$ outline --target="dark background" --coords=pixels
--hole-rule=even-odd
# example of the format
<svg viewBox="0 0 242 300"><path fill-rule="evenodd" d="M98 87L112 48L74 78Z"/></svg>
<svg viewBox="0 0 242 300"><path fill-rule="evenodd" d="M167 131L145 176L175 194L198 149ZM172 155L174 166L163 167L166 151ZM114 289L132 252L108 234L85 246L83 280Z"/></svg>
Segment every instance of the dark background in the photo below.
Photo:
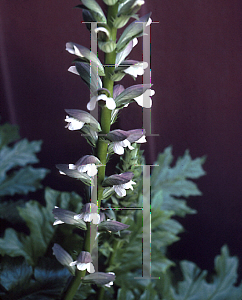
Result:
<svg viewBox="0 0 242 300"><path fill-rule="evenodd" d="M181 156L188 148L193 158L208 155L204 168L208 174L197 182L204 195L189 200L189 205L198 210L198 214L186 217L182 222L186 229L180 242L176 243L170 250L173 257L194 260L201 268L212 269L214 256L218 254L222 245L227 243L233 255L238 255L242 266L242 186L241 182L242 168L242 141L241 128L242 124L241 81L241 32L242 2L238 0L202 0L153 0L146 3L140 11L140 16L152 10L152 19L160 23L151 25L151 62L153 87L157 93L153 97L152 118L152 133L158 133L160 137L151 137L145 146L147 164L152 164L158 153L171 144L176 157ZM65 43L71 41L89 47L90 39L89 33L81 22L81 10L72 8L80 2L76 0L34 0L0 0L0 48L1 70L0 76L1 115L2 121L8 121L20 125L21 136L32 140L40 139L44 141L40 158L40 165L52 170L45 183L60 190L77 189L76 185L70 186L74 182L60 176L55 168L55 163L75 163L81 156L91 152L85 140L80 138L77 132L71 132L65 129L64 108L75 108L85 110L89 97L88 89L77 76L66 71L75 57L65 52ZM133 103L120 118L118 126L123 129L141 128L142 109ZM142 42L140 38L139 53L129 55L131 59L142 59ZM126 87L134 83L131 79L125 83Z"/></svg>

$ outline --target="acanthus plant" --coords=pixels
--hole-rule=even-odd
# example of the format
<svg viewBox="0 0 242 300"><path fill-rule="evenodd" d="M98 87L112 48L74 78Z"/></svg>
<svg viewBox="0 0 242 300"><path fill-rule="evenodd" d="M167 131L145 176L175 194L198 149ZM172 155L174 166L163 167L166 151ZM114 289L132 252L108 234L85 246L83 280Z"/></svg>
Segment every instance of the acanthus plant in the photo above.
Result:
<svg viewBox="0 0 242 300"><path fill-rule="evenodd" d="M92 262L92 255L99 236L104 232L115 233L121 237L131 233L126 230L129 225L116 221L117 217L113 212L108 214L112 218L106 220L105 209L109 208L112 202L112 195L116 194L120 199L126 195L126 191L135 188L136 182L132 180L135 174L129 171L116 174L106 174L106 165L111 155L123 155L126 149L133 150L138 149L136 144L146 143L145 130L141 129L133 129L126 131L119 129L111 130L111 126L115 121L121 110L132 102L136 102L139 106L151 108L152 102L150 96L155 95L150 84L138 84L125 88L116 82L121 80L126 75L130 75L134 79L143 74L149 63L126 59L138 41L137 37L143 36L143 27L151 25L150 13L140 18L136 14L145 1L141 0L102 0L107 6L107 17L96 0L82 0L82 5L77 6L83 10L83 17L89 29L91 22L96 22L97 26L94 31L97 36L99 50L104 51L104 65L96 55L84 46L71 42L66 43L66 50L76 56L74 63L68 70L72 73L80 76L90 89L90 100L86 99L88 112L77 109L66 109L66 128L71 131L79 130L93 148L93 155L86 155L73 164L66 165L62 164L56 165L61 174L80 180L90 187L90 195L94 195L93 191L97 190L97 196L86 199L81 213L77 213L56 207L52 210L56 220L53 225L65 223L76 226L85 232L83 248L76 261L58 244L54 245L53 252L59 262L67 267L73 276L63 294L62 299L69 300L73 298L80 285L84 283L94 283L110 287L115 279L115 272L97 272ZM122 28L129 22L130 18L136 19L127 26L118 41L116 37L118 29ZM100 122L93 117L92 112L98 106L100 110ZM104 290L100 289L99 300L103 297ZM144 95L148 96L148 103L143 101Z"/></svg>

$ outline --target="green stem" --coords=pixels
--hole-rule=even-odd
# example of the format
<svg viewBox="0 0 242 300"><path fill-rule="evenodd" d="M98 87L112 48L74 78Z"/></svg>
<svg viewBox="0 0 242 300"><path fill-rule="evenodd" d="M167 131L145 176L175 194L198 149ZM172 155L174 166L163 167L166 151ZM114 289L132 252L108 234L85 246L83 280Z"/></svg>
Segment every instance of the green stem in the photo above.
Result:
<svg viewBox="0 0 242 300"><path fill-rule="evenodd" d="M97 155L101 162L102 162L103 166L99 168L98 175L98 181L97 179L98 187L98 206L100 209L103 192L102 182L105 178L105 174L107 154L107 147L109 146L100 139L99 138L98 144L98 148ZM111 94L111 97L113 97L113 87L114 83L110 78L115 68L116 53L115 50L113 52L105 54L105 76L103 80L103 87L109 90ZM111 32L110 33L111 39L116 42L117 29L112 26L112 20L116 17L118 9L118 2L113 6L108 6L107 22ZM101 113L101 122L102 134L106 134L110 131L111 117L111 111L107 107L103 107ZM103 300L105 291L102 286L99 290L98 300Z"/></svg>
<svg viewBox="0 0 242 300"><path fill-rule="evenodd" d="M98 183L98 206L100 209L103 191L102 183L105 177L105 173L107 156L107 149L108 145L99 138L97 146L97 156L100 160L103 166L99 167L98 174L97 185ZM105 76L103 79L103 87L109 90L111 94L111 98L113 95L113 86L114 82L110 78L114 70L115 66L116 54L115 49L113 52L105 54ZM116 17L118 8L118 3L112 6L108 6L107 21L108 25L110 29L110 39L116 42L117 29L112 26L112 20ZM110 131L111 115L111 110L104 106L101 110L101 119L100 121L102 130L101 134L106 134Z"/></svg>

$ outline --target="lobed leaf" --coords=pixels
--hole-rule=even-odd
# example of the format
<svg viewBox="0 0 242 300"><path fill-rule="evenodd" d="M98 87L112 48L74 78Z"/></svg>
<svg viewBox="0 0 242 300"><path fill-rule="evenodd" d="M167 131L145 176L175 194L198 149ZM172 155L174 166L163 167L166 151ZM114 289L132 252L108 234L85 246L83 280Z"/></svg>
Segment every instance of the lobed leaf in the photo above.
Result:
<svg viewBox="0 0 242 300"><path fill-rule="evenodd" d="M238 259L235 257L230 257L229 252L227 246L223 246L221 250L221 254L215 258L215 270L216 274L214 275L212 280L208 282L206 279L207 271L201 271L194 263L186 261L182 261L180 264L183 277L183 280L178 282L177 288L171 286L170 289L172 296L175 300L181 300L185 299L190 300L226 300L230 299L236 300L240 300L242 295L242 283L238 288L235 285L237 281L237 277ZM231 294L233 297L231 298Z"/></svg>
<svg viewBox="0 0 242 300"><path fill-rule="evenodd" d="M3 179L3 177L1 178L0 183L0 196L19 194L27 194L27 193L36 191L38 188L42 187L40 183L41 181L46 175L49 171L46 169L40 168L36 169L30 166L25 167L15 172L8 177Z"/></svg>
<svg viewBox="0 0 242 300"><path fill-rule="evenodd" d="M59 206L72 209L78 211L80 211L82 203L81 202L81 198L77 195L73 193L63 193L47 188L45 192L46 207L33 200L26 203L24 207L18 207L19 214L26 223L30 231L29 235L22 233L20 233L11 228L6 229L3 238L0 238L0 255L8 255L12 257L23 256L30 265L36 265L38 259L44 255L57 229L57 226L53 226L54 218L52 210L55 206Z"/></svg>

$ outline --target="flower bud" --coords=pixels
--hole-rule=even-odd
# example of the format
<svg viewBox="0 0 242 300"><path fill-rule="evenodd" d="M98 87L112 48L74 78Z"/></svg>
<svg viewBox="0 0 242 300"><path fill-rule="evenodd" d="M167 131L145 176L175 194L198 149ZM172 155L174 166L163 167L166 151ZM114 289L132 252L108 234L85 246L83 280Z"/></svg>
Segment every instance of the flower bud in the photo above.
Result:
<svg viewBox="0 0 242 300"><path fill-rule="evenodd" d="M120 16L118 16L114 19L113 26L118 29L124 27L126 25L130 18L130 16L122 15Z"/></svg>
<svg viewBox="0 0 242 300"><path fill-rule="evenodd" d="M125 73L121 72L116 72L112 74L110 78L111 78L112 81L118 81L122 80L125 75Z"/></svg>
<svg viewBox="0 0 242 300"><path fill-rule="evenodd" d="M108 177L104 180L102 185L105 187L116 185L124 184L129 182L133 177L134 176L132 172L124 172L126 173L116 174L112 175Z"/></svg>
<svg viewBox="0 0 242 300"><path fill-rule="evenodd" d="M84 125L85 124L90 124L93 130L100 131L101 131L101 128L99 123L92 115L85 111L74 109L65 109L66 113L72 117L67 116L65 120L68 123L66 127L70 130L76 130L81 129ZM79 128L76 128L76 124L80 125L79 126Z"/></svg>
<svg viewBox="0 0 242 300"><path fill-rule="evenodd" d="M83 251L79 254L77 261L78 259L78 262L84 263L88 263L93 261L91 257L91 254L89 252Z"/></svg>
<svg viewBox="0 0 242 300"><path fill-rule="evenodd" d="M82 270L82 271L86 269L89 273L94 273L95 271L94 267L92 263L91 253L84 251L82 251L78 257L76 261L70 263L70 266L72 266L76 265L78 270Z"/></svg>
<svg viewBox="0 0 242 300"><path fill-rule="evenodd" d="M110 53L114 51L116 47L116 43L113 41L98 41L98 46L100 50L106 53Z"/></svg>
<svg viewBox="0 0 242 300"><path fill-rule="evenodd" d="M90 274L88 275L83 278L83 282L86 283L93 283L101 285L107 285L105 284L111 285L115 279L115 274L111 272L107 273L100 272L96 272L92 274Z"/></svg>
<svg viewBox="0 0 242 300"><path fill-rule="evenodd" d="M82 209L82 213L75 216L75 219L78 220L83 219L85 223L86 222L93 222L93 224L99 224L100 222L100 215L97 213L98 209L97 205L96 205L93 203L88 203L84 205Z"/></svg>
<svg viewBox="0 0 242 300"><path fill-rule="evenodd" d="M98 231L102 231L105 230L115 232L126 229L130 226L125 224L124 224L120 222L113 220L108 220L103 222L98 225Z"/></svg>
<svg viewBox="0 0 242 300"><path fill-rule="evenodd" d="M108 133L107 136L108 139L113 142L120 141L122 141L126 139L129 135L126 131L118 129L114 130L113 130Z"/></svg>

